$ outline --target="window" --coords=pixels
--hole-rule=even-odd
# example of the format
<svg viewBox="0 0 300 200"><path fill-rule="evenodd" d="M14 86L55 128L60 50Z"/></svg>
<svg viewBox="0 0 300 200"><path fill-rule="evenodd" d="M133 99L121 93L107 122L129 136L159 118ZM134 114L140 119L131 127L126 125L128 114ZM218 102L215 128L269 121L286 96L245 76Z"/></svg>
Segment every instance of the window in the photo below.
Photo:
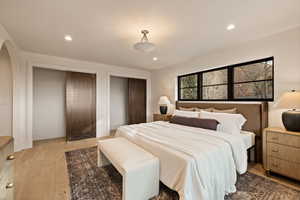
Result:
<svg viewBox="0 0 300 200"><path fill-rule="evenodd" d="M267 61L241 66L234 68L234 78L233 82L234 86L234 99L273 99L273 61Z"/></svg>
<svg viewBox="0 0 300 200"><path fill-rule="evenodd" d="M202 83L202 99L204 100L208 100L227 99L228 97L228 85L227 87L228 79L228 71L227 69L224 69L220 70L215 70L202 73L202 78L203 76Z"/></svg>
<svg viewBox="0 0 300 200"><path fill-rule="evenodd" d="M273 101L274 91L274 57L264 59L228 66L181 76L178 77L178 96L179 100L184 101L192 100L196 101L201 100L212 101L221 100L240 101L244 100L251 101Z"/></svg>
<svg viewBox="0 0 300 200"><path fill-rule="evenodd" d="M180 96L182 100L198 100L199 96L198 95L198 75L196 74L191 74L193 75L182 76L180 79L179 84L179 88Z"/></svg>

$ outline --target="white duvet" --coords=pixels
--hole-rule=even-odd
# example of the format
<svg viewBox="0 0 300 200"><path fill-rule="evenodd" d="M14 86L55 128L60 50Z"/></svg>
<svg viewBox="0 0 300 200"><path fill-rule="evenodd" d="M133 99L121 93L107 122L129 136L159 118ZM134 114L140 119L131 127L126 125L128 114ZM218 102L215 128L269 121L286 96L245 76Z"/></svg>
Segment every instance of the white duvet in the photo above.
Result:
<svg viewBox="0 0 300 200"><path fill-rule="evenodd" d="M240 174L245 173L247 168L247 150L242 138L237 135L232 135L216 131L173 124L166 122L155 122L142 124L123 126L117 130L116 136L125 137L148 151L160 159L160 180L170 188L178 192L181 200L223 200L225 195L236 191L235 184L237 180L237 172Z"/></svg>

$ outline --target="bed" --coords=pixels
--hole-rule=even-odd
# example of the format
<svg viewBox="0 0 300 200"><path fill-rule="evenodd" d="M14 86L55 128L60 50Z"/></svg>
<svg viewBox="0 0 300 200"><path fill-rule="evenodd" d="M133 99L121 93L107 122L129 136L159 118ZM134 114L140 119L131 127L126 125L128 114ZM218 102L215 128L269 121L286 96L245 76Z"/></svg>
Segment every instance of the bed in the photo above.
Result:
<svg viewBox="0 0 300 200"><path fill-rule="evenodd" d="M242 136L231 135L211 130L184 126L161 121L148 123L124 126L120 127L117 131L116 136L124 137L148 151L160 159L160 180L170 188L178 192L181 200L219 200L224 199L225 194L236 192L235 184L237 180L237 173L242 174L246 172L247 168L247 150L253 146L255 136L260 136L262 130L267 124L267 106L265 103L245 104L228 104L216 103L216 104L176 102L176 107L192 107L205 108L214 107L218 109L225 109L234 107L248 119L242 130L248 131L240 135ZM256 155L260 155L258 146ZM260 144L257 139L256 146Z"/></svg>
<svg viewBox="0 0 300 200"><path fill-rule="evenodd" d="M237 108L237 112L243 115L247 120L243 127L244 132L245 131L250 132L255 134L255 145L256 146L252 146L253 149L255 147L255 161L261 163L262 161L262 133L264 128L268 127L268 103L266 102L257 102L249 103L245 102L239 103L223 103L219 102L213 103L202 102L204 103L183 102L177 101L176 104L176 108L183 107L190 108L194 107L203 108L209 108L213 107L220 110L225 109Z"/></svg>

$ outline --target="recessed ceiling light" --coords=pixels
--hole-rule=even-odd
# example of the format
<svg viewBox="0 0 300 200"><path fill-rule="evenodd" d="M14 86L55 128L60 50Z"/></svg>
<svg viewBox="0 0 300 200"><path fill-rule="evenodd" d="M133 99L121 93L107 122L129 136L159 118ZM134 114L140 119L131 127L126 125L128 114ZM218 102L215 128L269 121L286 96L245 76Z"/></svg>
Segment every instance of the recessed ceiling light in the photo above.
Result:
<svg viewBox="0 0 300 200"><path fill-rule="evenodd" d="M233 24L231 24L227 26L227 30L231 30L235 29L235 25Z"/></svg>
<svg viewBox="0 0 300 200"><path fill-rule="evenodd" d="M153 61L157 61L159 59L157 57L153 57Z"/></svg>
<svg viewBox="0 0 300 200"><path fill-rule="evenodd" d="M69 35L65 35L64 39L67 41L72 41L72 37Z"/></svg>

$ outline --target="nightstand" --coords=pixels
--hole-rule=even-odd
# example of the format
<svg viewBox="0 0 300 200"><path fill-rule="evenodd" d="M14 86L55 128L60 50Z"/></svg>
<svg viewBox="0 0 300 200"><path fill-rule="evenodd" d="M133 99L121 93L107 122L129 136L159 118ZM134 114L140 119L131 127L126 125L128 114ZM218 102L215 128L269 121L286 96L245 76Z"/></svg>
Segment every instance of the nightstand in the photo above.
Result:
<svg viewBox="0 0 300 200"><path fill-rule="evenodd" d="M173 115L165 114L153 114L153 121L170 121L170 120L172 116Z"/></svg>
<svg viewBox="0 0 300 200"><path fill-rule="evenodd" d="M282 128L265 128L263 135L263 164L268 176L270 172L274 172L300 181L300 132L293 132L287 131Z"/></svg>

